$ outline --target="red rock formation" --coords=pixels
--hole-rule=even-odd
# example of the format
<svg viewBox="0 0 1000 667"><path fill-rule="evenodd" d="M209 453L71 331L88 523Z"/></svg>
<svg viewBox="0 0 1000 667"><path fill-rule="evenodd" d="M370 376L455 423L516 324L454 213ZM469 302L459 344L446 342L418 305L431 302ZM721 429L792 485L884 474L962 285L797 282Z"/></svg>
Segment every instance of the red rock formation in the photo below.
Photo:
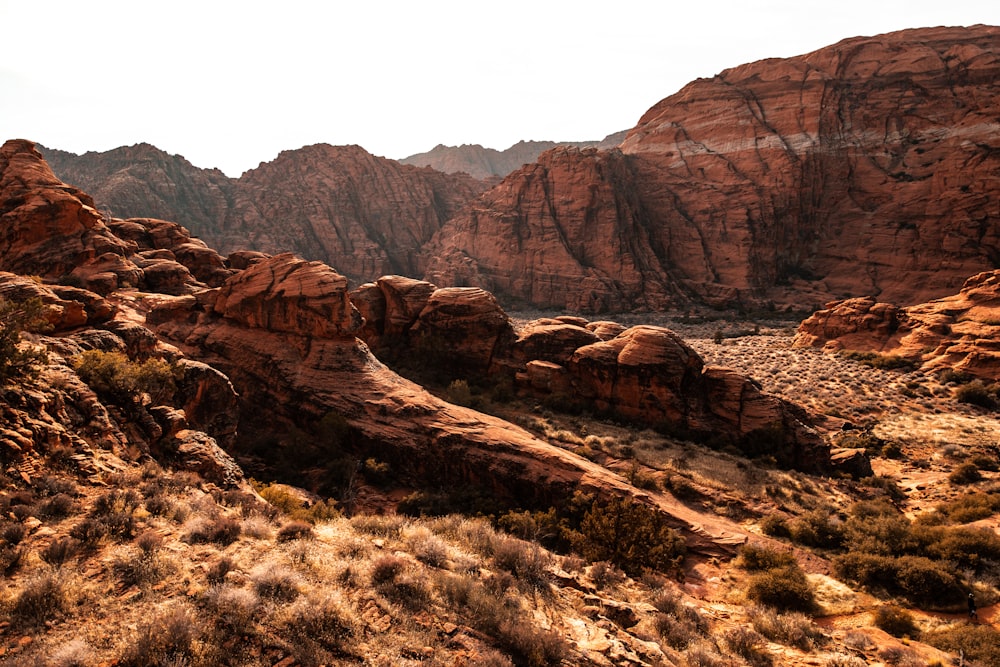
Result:
<svg viewBox="0 0 1000 667"><path fill-rule="evenodd" d="M244 426L272 433L280 423L306 428L332 412L345 418L355 432L354 443L391 462L396 472L439 484L473 484L497 496L526 505L556 503L578 490L627 495L664 511L672 524L687 532L690 548L709 553L726 553L747 537L738 530L705 525L696 514L666 495L642 493L608 470L540 440L509 422L441 401L413 383L400 378L367 352L348 326L316 328L309 298L288 298L311 293L326 268L280 256L261 261L242 274L229 279L219 291L215 307L197 308L190 297L166 297L149 315L158 333L190 353L210 351L213 364L231 378L244 404L255 409L244 413ZM338 289L336 298L330 300L330 319L336 323L351 320L345 291ZM455 292L440 294L443 304L457 301ZM285 328L291 322L304 323L297 334ZM323 457L322 442L314 455ZM444 312L434 306L427 313Z"/></svg>
<svg viewBox="0 0 1000 667"><path fill-rule="evenodd" d="M268 252L292 251L311 259L321 259L348 277L368 280L386 274L416 275L414 256L447 219L484 188L470 177L446 175L427 168L421 169L373 156L357 146L332 146L321 144L281 153L276 159L242 175L233 206L224 227L215 236L222 251L247 247Z"/></svg>
<svg viewBox="0 0 1000 667"><path fill-rule="evenodd" d="M995 120L1000 106L1000 28L978 26L971 28L930 28L848 40L800 57L759 61L695 81L650 109L622 143L620 154L556 149L518 171L445 226L427 250L426 278L438 284L472 284L538 306L595 311L664 307L691 298L717 305L773 303L798 307L866 293L904 304L922 301L956 291L966 277L1000 263L1000 233L994 221L1000 193L996 177L1000 164Z"/></svg>
<svg viewBox="0 0 1000 667"><path fill-rule="evenodd" d="M62 277L105 255L123 256L129 246L109 232L90 197L81 191L63 183L56 178L31 142L20 140L9 140L0 150L0 270L52 278Z"/></svg>
<svg viewBox="0 0 1000 667"><path fill-rule="evenodd" d="M834 302L802 322L794 341L795 345L878 352L906 357L920 363L925 371L952 369L992 381L1000 380L1000 285L1000 271L989 271L969 278L959 293L926 303L905 307L879 302L870 297Z"/></svg>
<svg viewBox="0 0 1000 667"><path fill-rule="evenodd" d="M123 218L152 216L181 221L214 249L227 253L239 250L255 250L273 254L290 251L308 259L324 261L352 279L369 280L388 273L416 274L414 256L445 221L487 186L466 175L451 175L374 156L356 146L313 145L285 153L234 180L215 170L198 169L179 156L171 156L151 146L142 144L103 153L90 153L80 156L44 148L60 176L93 192L100 206ZM195 272L202 281L213 283Z"/></svg>

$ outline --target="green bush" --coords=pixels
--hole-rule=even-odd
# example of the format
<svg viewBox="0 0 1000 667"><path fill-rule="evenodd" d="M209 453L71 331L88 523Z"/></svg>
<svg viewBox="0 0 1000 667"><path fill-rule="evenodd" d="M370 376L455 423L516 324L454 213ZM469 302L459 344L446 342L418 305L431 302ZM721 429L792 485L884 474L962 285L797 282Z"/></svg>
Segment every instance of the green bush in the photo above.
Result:
<svg viewBox="0 0 1000 667"><path fill-rule="evenodd" d="M749 571L764 571L782 567L788 567L796 564L796 560L791 553L770 548L765 546L753 544L746 544L739 551L737 565L742 568Z"/></svg>
<svg viewBox="0 0 1000 667"><path fill-rule="evenodd" d="M877 609L874 615L874 624L879 628L893 636L898 637L909 637L914 638L918 636L919 631L914 621L913 615L906 610L895 606L882 606Z"/></svg>
<svg viewBox="0 0 1000 667"><path fill-rule="evenodd" d="M932 608L948 608L964 599L966 590L959 576L944 565L925 557L908 555L897 557L855 552L851 552L834 557L833 564L837 576L854 581L869 589L877 590L881 589L890 594L904 596L915 604Z"/></svg>
<svg viewBox="0 0 1000 667"><path fill-rule="evenodd" d="M955 397L958 402L969 404L992 410L998 408L996 385L987 386L980 380L975 380L959 387L955 390Z"/></svg>
<svg viewBox="0 0 1000 667"><path fill-rule="evenodd" d="M816 607L815 596L804 573L796 564L771 569L754 574L749 578L746 594L749 600L784 611L813 612Z"/></svg>
<svg viewBox="0 0 1000 667"><path fill-rule="evenodd" d="M979 481L983 478L978 467L973 462L966 462L961 464L951 472L948 478L949 482L955 485L968 485Z"/></svg>
<svg viewBox="0 0 1000 667"><path fill-rule="evenodd" d="M971 661L977 665L987 666L1000 665L1000 633L988 625L968 625L962 624L927 632L922 635L921 641L942 650L956 654L963 653L966 660Z"/></svg>
<svg viewBox="0 0 1000 667"><path fill-rule="evenodd" d="M150 358L140 363L130 360L125 354L118 352L105 352L98 350L89 350L74 358L73 365L80 378L94 390L100 397L120 405L127 406L141 403L143 394L148 394L152 403L157 404L170 399L176 389L176 380L180 379L183 370L162 359Z"/></svg>
<svg viewBox="0 0 1000 667"><path fill-rule="evenodd" d="M48 362L47 352L33 347L21 348L21 333L25 331L41 331L48 328L48 323L45 317L45 308L40 299L35 298L20 302L0 299L0 386L13 378L35 375L38 366Z"/></svg>
<svg viewBox="0 0 1000 667"><path fill-rule="evenodd" d="M596 501L583 518L574 543L584 557L593 562L606 561L613 563L631 576L638 576L644 570L670 571L678 566L686 551L684 541L678 532L667 526L664 517L654 509L625 498L616 498L604 503Z"/></svg>
<svg viewBox="0 0 1000 667"><path fill-rule="evenodd" d="M839 520L835 520L830 511L818 509L804 514L788 523L788 528L794 542L808 546L833 549L842 546L844 539L844 529Z"/></svg>

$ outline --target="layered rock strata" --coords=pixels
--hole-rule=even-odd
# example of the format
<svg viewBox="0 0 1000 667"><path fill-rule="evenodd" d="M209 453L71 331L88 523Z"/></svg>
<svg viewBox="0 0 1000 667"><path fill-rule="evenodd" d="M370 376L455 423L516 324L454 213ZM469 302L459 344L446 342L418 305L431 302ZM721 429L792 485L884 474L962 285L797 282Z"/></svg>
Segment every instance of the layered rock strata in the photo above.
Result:
<svg viewBox="0 0 1000 667"><path fill-rule="evenodd" d="M930 28L848 40L800 57L766 60L726 70L713 78L696 80L648 110L615 152L555 148L513 174L448 223L425 251L427 280L443 285L478 285L499 296L537 306L597 312L666 307L692 300L722 306L810 308L834 299L871 294L886 302L916 303L955 292L969 275L995 267L1000 259L1000 231L995 219L1000 192L997 111L1000 107L1000 28L977 26L970 28Z"/></svg>

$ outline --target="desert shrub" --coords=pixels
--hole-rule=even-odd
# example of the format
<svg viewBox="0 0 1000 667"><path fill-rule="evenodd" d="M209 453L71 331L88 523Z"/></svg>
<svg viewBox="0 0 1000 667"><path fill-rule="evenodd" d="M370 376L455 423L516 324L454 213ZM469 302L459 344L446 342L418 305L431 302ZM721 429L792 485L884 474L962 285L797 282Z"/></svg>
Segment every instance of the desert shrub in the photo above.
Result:
<svg viewBox="0 0 1000 667"><path fill-rule="evenodd" d="M85 518L75 525L70 531L70 535L78 540L82 547L92 549L97 546L107 533L107 528L104 523L94 518Z"/></svg>
<svg viewBox="0 0 1000 667"><path fill-rule="evenodd" d="M118 664L124 667L146 667L150 665L183 665L191 662L194 652L195 641L200 637L200 623L193 613L186 609L178 607L162 613L140 629L135 642L124 651Z"/></svg>
<svg viewBox="0 0 1000 667"><path fill-rule="evenodd" d="M897 637L916 637L919 633L912 614L906 610L899 607L889 605L880 607L875 611L873 621L876 626L886 632Z"/></svg>
<svg viewBox="0 0 1000 667"><path fill-rule="evenodd" d="M846 358L851 359L869 367L885 370L912 370L916 368L918 364L914 361L897 355L883 354L874 352L860 351L846 351L841 354Z"/></svg>
<svg viewBox="0 0 1000 667"><path fill-rule="evenodd" d="M604 589L622 584L626 579L626 575L618 568L614 564L604 561L599 561L591 566L589 572L589 576L591 580L598 589Z"/></svg>
<svg viewBox="0 0 1000 667"><path fill-rule="evenodd" d="M234 634L239 635L248 634L251 630L261 606L261 599L254 591L230 585L222 585L209 590L206 595L206 605L213 612L216 622Z"/></svg>
<svg viewBox="0 0 1000 667"><path fill-rule="evenodd" d="M834 549L843 545L844 535L842 524L827 510L818 509L806 513L794 519L787 524L793 541L806 546Z"/></svg>
<svg viewBox="0 0 1000 667"><path fill-rule="evenodd" d="M769 640L797 648L804 652L811 652L824 637L822 632L807 615L795 612L789 613L779 613L775 609L767 607L756 607L751 610L750 615L754 629Z"/></svg>
<svg viewBox="0 0 1000 667"><path fill-rule="evenodd" d="M513 574L522 585L528 589L541 590L547 589L549 585L549 569L550 563L548 557L537 545L514 538L502 538L495 544L493 552L494 563L500 568Z"/></svg>
<svg viewBox="0 0 1000 667"><path fill-rule="evenodd" d="M463 379L456 379L451 382L446 389L445 396L448 401L454 404L464 406L471 406L473 397L471 390L467 381Z"/></svg>
<svg viewBox="0 0 1000 667"><path fill-rule="evenodd" d="M10 575L18 569L24 561L24 559L28 552L26 548L20 545L4 544L0 546L0 572L6 575Z"/></svg>
<svg viewBox="0 0 1000 667"><path fill-rule="evenodd" d="M961 568L980 571L987 561L1000 561L1000 537L992 529L964 527L922 527L913 531L921 542L925 555L941 561L950 562Z"/></svg>
<svg viewBox="0 0 1000 667"><path fill-rule="evenodd" d="M79 639L74 639L65 643L53 650L46 663L46 667L87 667L95 663L95 651L85 640Z"/></svg>
<svg viewBox="0 0 1000 667"><path fill-rule="evenodd" d="M867 662L859 657L846 654L840 654L839 653L831 656L826 660L825 667L867 667Z"/></svg>
<svg viewBox="0 0 1000 667"><path fill-rule="evenodd" d="M413 555L420 561L432 567L442 568L447 564L449 553L446 543L425 528L421 528L411 531L407 536L407 542Z"/></svg>
<svg viewBox="0 0 1000 667"><path fill-rule="evenodd" d="M988 517L1000 511L1000 493L972 492L948 502L940 504L936 507L937 512L943 514L951 521L957 523L967 523Z"/></svg>
<svg viewBox="0 0 1000 667"><path fill-rule="evenodd" d="M772 665L772 659L766 651L766 643L765 638L752 629L742 626L738 626L725 630L724 639L731 652L741 657L754 667Z"/></svg>
<svg viewBox="0 0 1000 667"><path fill-rule="evenodd" d="M878 657L887 665L894 667L925 667L926 663L921 659L919 654L911 649L906 649L899 646L889 646L882 649L878 652Z"/></svg>
<svg viewBox="0 0 1000 667"><path fill-rule="evenodd" d="M112 562L112 570L123 587L138 586L149 586L159 582L174 569L170 562L164 559L154 550L146 550L139 548L131 548L126 550Z"/></svg>
<svg viewBox="0 0 1000 667"><path fill-rule="evenodd" d="M250 538L263 540L270 539L273 534L271 523L263 517L259 516L252 516L241 521L241 534Z"/></svg>
<svg viewBox="0 0 1000 667"><path fill-rule="evenodd" d="M54 539L41 551L40 555L43 561L56 568L61 567L64 563L75 555L79 549L79 542L74 538L69 536Z"/></svg>
<svg viewBox="0 0 1000 667"><path fill-rule="evenodd" d="M366 482L378 487L384 487L388 485L392 482L391 470L390 465L386 462L380 461L374 458L367 458L362 465L362 473Z"/></svg>
<svg viewBox="0 0 1000 667"><path fill-rule="evenodd" d="M302 539L313 539L315 535L311 524L301 521L292 521L282 526L278 531L276 538L278 542L283 542Z"/></svg>
<svg viewBox="0 0 1000 667"><path fill-rule="evenodd" d="M888 594L901 595L918 605L925 605L931 608L948 607L949 601L958 602L965 597L965 589L958 576L941 564L924 557L907 555L899 557L853 552L836 556L833 560L834 569L839 577L854 581L871 590L885 590Z"/></svg>
<svg viewBox="0 0 1000 667"><path fill-rule="evenodd" d="M70 604L67 588L61 576L55 573L46 573L28 580L15 598L11 609L10 616L11 623L17 627L38 626L68 611Z"/></svg>
<svg viewBox="0 0 1000 667"><path fill-rule="evenodd" d="M295 572L283 566L272 563L267 563L254 568L249 576L256 592L260 597L289 602L299 596L300 578Z"/></svg>
<svg viewBox="0 0 1000 667"><path fill-rule="evenodd" d="M804 572L796 565L777 567L751 575L748 580L746 594L752 601L784 611L812 612L816 606L814 595Z"/></svg>
<svg viewBox="0 0 1000 667"><path fill-rule="evenodd" d="M406 561L402 558L392 555L387 555L378 558L372 565L370 575L371 583L376 586L395 581L407 567Z"/></svg>
<svg viewBox="0 0 1000 667"><path fill-rule="evenodd" d="M333 594L302 596L284 611L279 620L278 625L283 635L292 639L293 653L302 664L332 664L335 658L344 656L348 641L357 632L357 623L349 607L337 596Z"/></svg>
<svg viewBox="0 0 1000 667"><path fill-rule="evenodd" d="M981 380L974 380L958 387L955 391L955 397L958 402L969 404L992 410L997 408L997 394L994 386L987 387Z"/></svg>
<svg viewBox="0 0 1000 667"><path fill-rule="evenodd" d="M11 522L4 522L0 528L0 539L3 539L6 544L11 545L17 545L23 540L27 533L27 529L24 524Z"/></svg>
<svg viewBox="0 0 1000 667"><path fill-rule="evenodd" d="M94 390L102 398L121 405L131 405L141 402L143 394L148 394L153 404L158 404L171 398L176 389L176 382L181 376L183 372L181 368L161 359L150 358L142 362L134 362L121 352L106 352L99 350L87 350L73 360L73 365L80 378Z"/></svg>
<svg viewBox="0 0 1000 667"><path fill-rule="evenodd" d="M569 651L569 646L563 637L555 631L539 629L527 622L522 617L509 619L502 623L497 634L497 639L501 649L509 653L514 658L515 663L529 667L542 667L560 665Z"/></svg>
<svg viewBox="0 0 1000 667"><path fill-rule="evenodd" d="M241 523L235 519L227 517L218 516L213 518L201 517L189 521L185 526L185 531L181 539L189 544L212 543L223 545L229 545L236 541L240 536L242 529Z"/></svg>
<svg viewBox="0 0 1000 667"><path fill-rule="evenodd" d="M21 334L25 331L42 331L49 327L45 315L45 307L39 298L34 298L18 302L0 298L0 385L19 377L27 377L35 375L38 367L48 361L46 351L32 347L21 347Z"/></svg>
<svg viewBox="0 0 1000 667"><path fill-rule="evenodd" d="M40 518L64 518L71 515L76 510L76 504L73 498L69 495L65 493L58 493L39 503L38 508L34 514Z"/></svg>
<svg viewBox="0 0 1000 667"><path fill-rule="evenodd" d="M782 537L787 538L791 537L791 532L788 526L787 520L784 516L776 514L769 514L761 520L761 531L766 535L774 537Z"/></svg>
<svg viewBox="0 0 1000 667"><path fill-rule="evenodd" d="M306 499L297 494L285 485L276 483L264 485L255 482L254 487L264 500L294 520L315 523L335 518L340 514L335 505L322 500L311 503L307 503Z"/></svg>
<svg viewBox="0 0 1000 667"><path fill-rule="evenodd" d="M358 514L350 519L351 526L360 532L370 535L387 538L394 537L399 537L406 522L405 518L395 515L388 515L382 516L378 515Z"/></svg>
<svg viewBox="0 0 1000 667"><path fill-rule="evenodd" d="M884 501L862 501L851 506L851 515L845 523L843 532L847 550L886 555L901 555L911 551L917 546L911 528L909 520L891 505Z"/></svg>
<svg viewBox="0 0 1000 667"><path fill-rule="evenodd" d="M959 465L949 474L948 478L949 482L955 485L968 485L980 481L982 476L978 467L973 463L968 461Z"/></svg>
<svg viewBox="0 0 1000 667"><path fill-rule="evenodd" d="M209 583L215 585L222 583L225 579L227 574L235 569L236 563L229 557L222 557L210 566L206 574Z"/></svg>
<svg viewBox="0 0 1000 667"><path fill-rule="evenodd" d="M988 625L969 625L961 624L926 632L921 637L921 641L942 650L956 654L963 653L965 659L983 667L996 665L1000 665L1000 632Z"/></svg>
<svg viewBox="0 0 1000 667"><path fill-rule="evenodd" d="M609 561L632 576L638 576L645 569L668 571L677 567L685 552L685 543L679 533L667 526L662 516L654 510L629 499L617 498L604 503L594 503L581 522L579 532L575 537L575 546L586 559L593 561Z"/></svg>
<svg viewBox="0 0 1000 667"><path fill-rule="evenodd" d="M796 561L793 554L757 544L747 544L739 549L736 565L748 571L762 571L795 565Z"/></svg>

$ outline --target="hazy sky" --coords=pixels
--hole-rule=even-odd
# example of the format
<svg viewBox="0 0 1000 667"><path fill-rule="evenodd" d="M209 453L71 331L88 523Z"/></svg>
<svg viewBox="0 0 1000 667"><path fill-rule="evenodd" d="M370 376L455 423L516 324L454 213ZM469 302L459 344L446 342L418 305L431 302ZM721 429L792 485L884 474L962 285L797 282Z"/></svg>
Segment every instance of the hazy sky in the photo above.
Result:
<svg viewBox="0 0 1000 667"><path fill-rule="evenodd" d="M0 141L16 137L79 153L145 142L184 156L198 167L217 167L234 177L283 151L314 143L358 144L375 154L398 159L443 144L477 143L500 150L520 140L594 140L634 125L644 111L694 78L711 76L728 67L767 57L799 55L852 36L937 25L1000 24L1000 0L723 0L499 1L389 0L238 2L220 1L0 0Z"/></svg>

